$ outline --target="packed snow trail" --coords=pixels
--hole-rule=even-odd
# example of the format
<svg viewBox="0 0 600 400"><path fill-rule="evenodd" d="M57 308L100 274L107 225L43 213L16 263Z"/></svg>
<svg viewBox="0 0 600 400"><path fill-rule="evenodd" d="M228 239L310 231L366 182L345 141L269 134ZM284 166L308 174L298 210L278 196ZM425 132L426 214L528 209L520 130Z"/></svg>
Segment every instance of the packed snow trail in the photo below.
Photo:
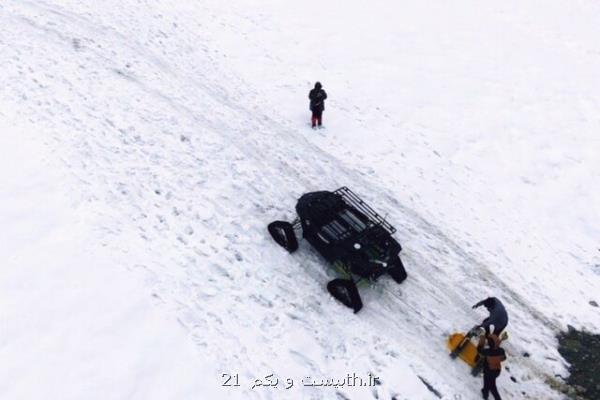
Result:
<svg viewBox="0 0 600 400"><path fill-rule="evenodd" d="M467 367L448 358L444 341L450 331L465 329L485 316L471 311L470 306L487 295L500 293L510 311L510 369L499 378L502 392L515 398L561 398L543 382L565 368L554 346L556 329L561 325L494 272L495 266L483 262L406 204L399 192L385 188L373 175L355 172L352 161L341 160L303 137L304 132L270 112L254 90L228 67L226 57L211 46L210 34L195 18L205 5L196 3L197 11L157 3L146 9L132 6L108 7L101 12L79 2L53 3L12 1L1 6L3 101L12 105L15 116L40 129L40 135L79 182L70 189L76 205L95 209L97 238L122 267L121 274L135 276L145 283L149 294L174 314L196 344L197 355L213 374L201 378L219 389L223 373L240 375L241 388L220 388L220 395L244 398L335 398L438 398L423 385L423 379L446 398L478 398L480 381L469 377ZM289 255L273 243L266 231L268 221L294 217L295 200L306 191L336 188L345 184L361 195L397 227L409 279L400 286L388 279L361 292L366 307L356 316L329 297L324 285L333 276L318 256L303 243L297 254ZM274 373L280 378L337 378L353 372L380 376L383 385L368 388L318 389L296 386L283 394L268 388L250 389L253 380ZM521 356L526 351L533 355L531 359ZM77 382L64 382L76 388Z"/></svg>

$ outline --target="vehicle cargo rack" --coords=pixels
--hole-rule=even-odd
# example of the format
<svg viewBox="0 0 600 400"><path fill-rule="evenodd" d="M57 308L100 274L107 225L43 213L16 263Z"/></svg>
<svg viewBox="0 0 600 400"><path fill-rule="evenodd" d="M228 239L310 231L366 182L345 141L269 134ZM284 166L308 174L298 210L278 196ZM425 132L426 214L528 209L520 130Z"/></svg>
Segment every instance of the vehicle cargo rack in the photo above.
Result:
<svg viewBox="0 0 600 400"><path fill-rule="evenodd" d="M376 212L356 194L349 189L350 188L344 186L334 191L333 193L340 195L345 202L364 214L370 219L377 225L381 225L383 227L391 234L395 233L396 229L388 222L381 216Z"/></svg>

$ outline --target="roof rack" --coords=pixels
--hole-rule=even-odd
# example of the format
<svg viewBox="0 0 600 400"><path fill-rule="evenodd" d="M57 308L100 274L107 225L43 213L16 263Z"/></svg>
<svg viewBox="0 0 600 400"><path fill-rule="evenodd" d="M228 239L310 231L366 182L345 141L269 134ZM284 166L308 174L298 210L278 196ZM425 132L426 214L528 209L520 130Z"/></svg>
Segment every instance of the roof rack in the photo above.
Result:
<svg viewBox="0 0 600 400"><path fill-rule="evenodd" d="M371 220L376 224L382 226L391 234L395 233L396 229L381 216L376 212L372 208L353 192L348 188L344 186L334 191L334 193L340 195L347 204L352 206L367 216Z"/></svg>

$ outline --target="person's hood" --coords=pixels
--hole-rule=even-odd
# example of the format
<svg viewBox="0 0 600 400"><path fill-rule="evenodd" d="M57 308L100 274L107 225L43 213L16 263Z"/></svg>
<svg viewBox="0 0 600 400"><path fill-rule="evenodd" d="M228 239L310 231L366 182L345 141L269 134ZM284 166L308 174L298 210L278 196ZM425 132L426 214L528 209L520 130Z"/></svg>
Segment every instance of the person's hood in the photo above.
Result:
<svg viewBox="0 0 600 400"><path fill-rule="evenodd" d="M484 308L485 306L488 310L489 311L493 310L495 308L496 302L494 298L488 298L483 302Z"/></svg>
<svg viewBox="0 0 600 400"><path fill-rule="evenodd" d="M321 89L322 87L321 83L320 82L316 82L315 85L315 89Z"/></svg>

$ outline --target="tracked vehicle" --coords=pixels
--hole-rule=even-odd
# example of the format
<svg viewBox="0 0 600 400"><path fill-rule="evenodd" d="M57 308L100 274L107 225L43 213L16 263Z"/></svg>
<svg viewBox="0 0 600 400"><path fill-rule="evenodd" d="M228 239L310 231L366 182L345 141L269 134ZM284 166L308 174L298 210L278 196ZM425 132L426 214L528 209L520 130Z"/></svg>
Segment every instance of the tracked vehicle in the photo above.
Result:
<svg viewBox="0 0 600 400"><path fill-rule="evenodd" d="M299 247L296 232L300 231L303 238L322 256L333 266L340 276L327 284L327 288L331 295L345 305L357 312L362 308L362 302L356 285L363 281L375 281L380 277L387 274L399 284L408 277L399 255L402 246L391 236L396 232L395 228L346 186L333 191L320 191L307 193L301 196L296 205L297 218L293 222L273 221L268 226L269 233L277 243L291 253L295 252Z"/></svg>

